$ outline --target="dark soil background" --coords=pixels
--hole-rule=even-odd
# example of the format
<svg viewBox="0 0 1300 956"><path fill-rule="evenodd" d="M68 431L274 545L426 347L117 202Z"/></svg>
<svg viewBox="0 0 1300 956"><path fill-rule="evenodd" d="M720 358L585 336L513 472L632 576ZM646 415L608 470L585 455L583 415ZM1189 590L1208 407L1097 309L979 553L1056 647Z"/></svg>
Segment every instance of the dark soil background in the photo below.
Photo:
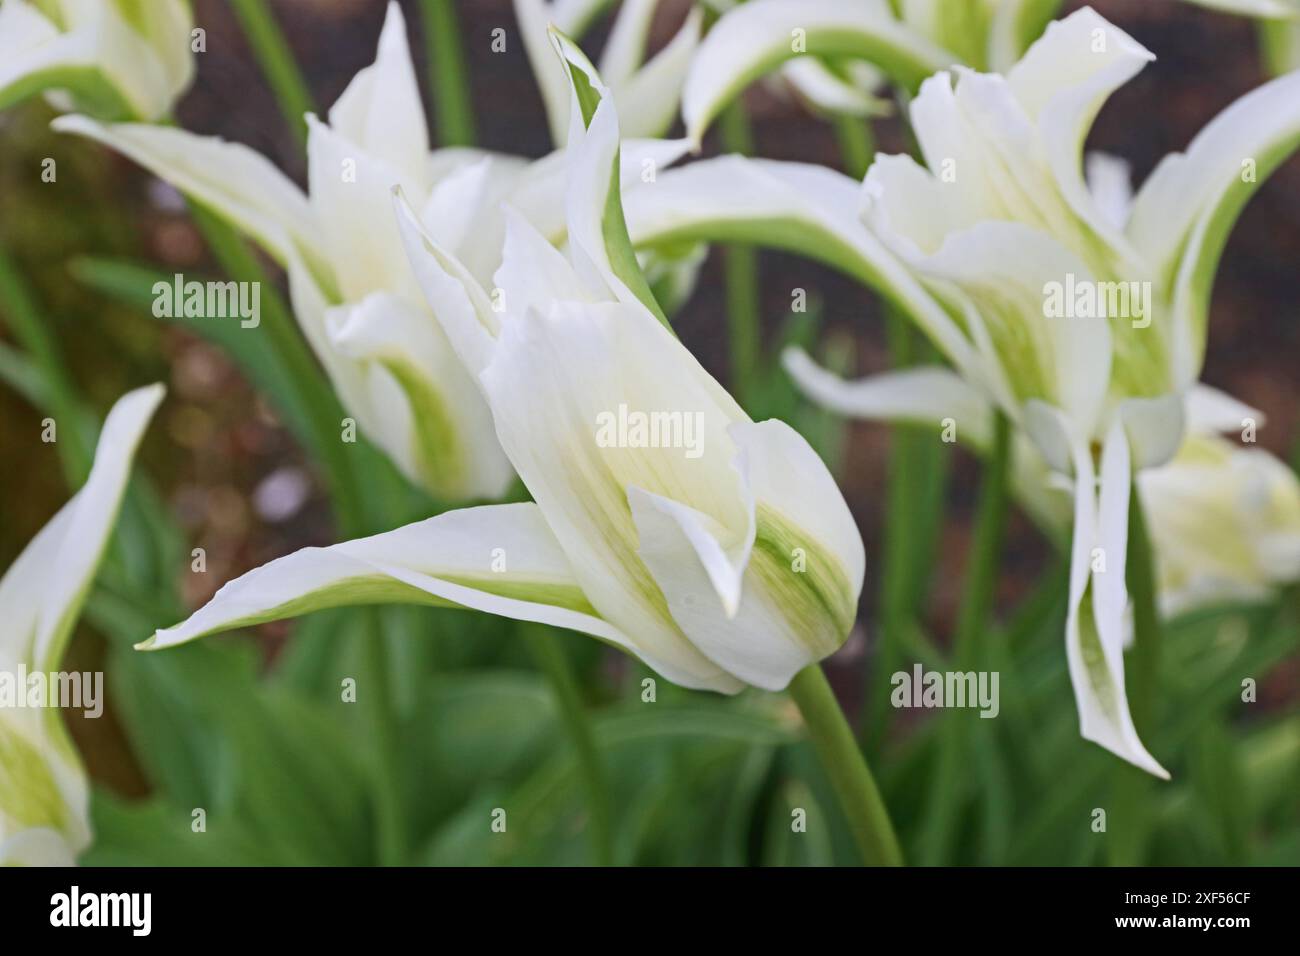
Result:
<svg viewBox="0 0 1300 956"><path fill-rule="evenodd" d="M190 537L208 551L210 575L179 575L186 581L220 582L294 548L335 540L320 484L289 436L222 354L195 337L99 300L70 280L67 261L82 254L131 256L160 263L168 270L216 270L175 197L131 163L78 139L48 133L49 109L34 103L0 118L0 239L15 250L41 293L81 386L101 412L125 389L157 379L168 382L170 395L146 442L142 465L157 477ZM1266 412L1260 443L1285 457L1299 440L1297 359L1300 355L1300 160L1293 158L1259 191L1231 238L1215 288L1205 378ZM1128 159L1139 183L1164 154L1182 148L1217 112L1264 80L1251 22L1170 0L1095 0L1093 6L1156 53L1159 59L1115 97L1101 115L1090 144ZM305 164L230 13L221 0L196 0L196 20L209 32L196 83L177 109L182 126L249 144L302 181ZM545 121L508 0L458 1L482 146L539 157L549 150ZM323 114L357 70L372 60L386 4L380 0L277 0L273 3ZM53 448L36 443L41 415L7 389L0 393L0 567L6 566L67 497ZM774 331L798 285L823 303L829 329L856 342L858 373L888 367L880 305L872 295L838 275L792 256L763 253L760 267L765 327ZM761 156L839 165L832 128L760 86L746 97ZM888 434L881 426L856 425L850 428L839 479L861 525L870 555L878 554ZM934 573L933 628L946 641L977 471L960 453L950 485L950 516ZM675 321L683 340L724 383L728 378L722 275L716 251L703 272L698 290ZM1022 521L1011 535L1001 599L1011 601L1041 569L1045 547ZM687 4L665 2L654 31L656 47L676 30ZM426 63L416 5L403 2L421 77ZM877 125L878 146L889 153L903 149L899 126L887 119ZM57 184L40 183L40 161L49 155L60 164ZM509 33L507 53L490 52L491 31L501 26ZM845 648L842 674L859 665L860 638ZM864 592L864 621L873 620L874 576ZM600 48L603 29L584 42L591 52ZM196 605L209 595L187 594Z"/></svg>

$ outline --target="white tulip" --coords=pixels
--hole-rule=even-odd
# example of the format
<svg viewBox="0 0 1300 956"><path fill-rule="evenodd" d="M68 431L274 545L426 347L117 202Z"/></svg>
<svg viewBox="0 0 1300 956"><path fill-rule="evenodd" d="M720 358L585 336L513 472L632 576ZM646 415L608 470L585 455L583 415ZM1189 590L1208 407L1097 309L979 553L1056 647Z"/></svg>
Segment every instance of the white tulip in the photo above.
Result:
<svg viewBox="0 0 1300 956"><path fill-rule="evenodd" d="M1184 415L1188 432L1176 455L1169 462L1139 471L1135 479L1155 554L1159 606L1164 617L1233 600L1266 600L1280 588L1300 580L1300 481L1287 465L1266 451L1221 436L1264 424L1262 414L1210 387L1196 384L1187 394ZM879 374L848 383L815 364L802 350L788 349L782 363L803 392L820 405L841 414L864 420L908 423L932 427L937 437L949 422L960 423L953 432L959 441L983 455L991 448L995 407L976 389L950 369L940 366L923 366ZM1023 432L1014 433L1012 486L1017 499L1050 537L1070 533L1070 487L1057 481L1046 458ZM1085 539L1089 555L1099 546L1107 556L1122 552L1116 526Z"/></svg>
<svg viewBox="0 0 1300 956"><path fill-rule="evenodd" d="M727 6L718 22L710 29L692 63L685 83L683 113L689 135L698 142L720 111L750 83L776 69L820 110L863 118L880 112L881 101L870 93L889 78L910 93L927 74L958 66L1003 73L1011 69L1059 11L1062 0L752 0ZM1278 74L1300 67L1300 0L1186 0L1197 5L1260 18L1271 69Z"/></svg>
<svg viewBox="0 0 1300 956"><path fill-rule="evenodd" d="M0 0L0 109L42 91L59 109L84 111L108 119L156 120L166 115L193 78L192 38L193 18L188 0L156 0L146 6L135 0Z"/></svg>
<svg viewBox="0 0 1300 956"><path fill-rule="evenodd" d="M56 671L110 536L125 488L137 445L165 390L159 384L128 393L116 403L105 422L87 483L35 537L0 580L0 672L9 677ZM0 865L71 865L91 840L86 777L58 710L52 707L18 707L0 703Z"/></svg>
<svg viewBox="0 0 1300 956"><path fill-rule="evenodd" d="M1270 598L1278 588L1300 580L1300 484L1291 468L1263 449L1244 447L1227 437L1191 434L1171 463L1141 472L1137 481L1155 549L1162 612L1171 614L1233 600L1255 601Z"/></svg>
<svg viewBox="0 0 1300 956"><path fill-rule="evenodd" d="M513 471L494 434L487 406L454 354L414 280L392 212L390 191L395 185L419 203L424 224L480 284L486 286L499 263L504 227L501 205L506 200L551 238L563 238L562 180L564 158L558 153L535 162L460 147L429 152L425 120L400 7L390 4L375 63L358 73L330 111L328 125L310 116L308 196L263 157L246 147L172 128L128 124L104 125L80 116L60 117L54 128L92 137L116 148L248 233L287 269L296 319L349 413L406 476L444 501L500 498L513 479ZM623 180L630 186L640 181L644 165L667 166L685 150L685 144L642 140L629 150ZM468 292L451 285L433 308L458 308Z"/></svg>
<svg viewBox="0 0 1300 956"><path fill-rule="evenodd" d="M910 111L928 170L907 157L878 157L864 183L864 229L846 212L851 181L825 169L728 157L689 166L663 175L654 196L629 196L629 227L637 247L738 238L812 254L879 289L912 316L974 390L1021 425L1056 472L1071 476L1077 489L1068 643L1084 734L1146 769L1162 773L1133 734L1122 684L1123 562L1127 539L1126 507L1131 470L1168 461L1183 443L1185 396L1200 373L1211 282L1233 220L1259 183L1300 144L1300 73L1282 77L1246 95L1200 132L1186 153L1165 158L1130 204L1126 171L1105 160L1090 162L1091 185L1084 181L1081 148L1091 122L1106 97L1152 58L1135 41L1086 8L1053 25L1003 77L961 69L926 80ZM1089 288L1107 308L1071 318L1048 316L1053 291ZM1117 314L1104 295L1136 289L1134 314ZM1089 573L1093 549L1101 547L1111 571L1104 580Z"/></svg>
<svg viewBox="0 0 1300 956"><path fill-rule="evenodd" d="M167 647L220 630L344 603L397 600L466 607L585 632L631 652L668 678L687 687L733 692L746 685L782 689L797 671L838 649L852 626L864 571L864 548L846 504L822 462L799 435L778 420L754 423L667 329L631 251L619 198L619 133L610 93L575 46L557 37L574 85L566 199L567 257L518 215L508 221L503 262L494 279L508 306L501 314L404 201L400 205L411 261L430 301L441 302L448 287L470 289L460 308L434 310L489 408L503 446L535 501L453 512L373 538L298 552L232 581L188 621L158 633L142 647ZM623 427L634 415L661 416L658 441L649 430Z"/></svg>

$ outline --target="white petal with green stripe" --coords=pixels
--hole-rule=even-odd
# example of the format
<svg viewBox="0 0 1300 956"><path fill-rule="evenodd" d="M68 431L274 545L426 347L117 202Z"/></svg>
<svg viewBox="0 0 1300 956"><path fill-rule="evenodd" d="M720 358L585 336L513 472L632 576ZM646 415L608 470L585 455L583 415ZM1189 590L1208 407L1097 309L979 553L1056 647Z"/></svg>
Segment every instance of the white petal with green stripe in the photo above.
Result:
<svg viewBox="0 0 1300 956"><path fill-rule="evenodd" d="M88 592L114 526L138 442L165 392L160 384L130 392L115 404L101 432L92 469L85 485L38 534L0 579L0 671L9 674L58 671L64 649ZM57 708L0 708L0 864L68 864L89 842L88 793L85 775Z"/></svg>

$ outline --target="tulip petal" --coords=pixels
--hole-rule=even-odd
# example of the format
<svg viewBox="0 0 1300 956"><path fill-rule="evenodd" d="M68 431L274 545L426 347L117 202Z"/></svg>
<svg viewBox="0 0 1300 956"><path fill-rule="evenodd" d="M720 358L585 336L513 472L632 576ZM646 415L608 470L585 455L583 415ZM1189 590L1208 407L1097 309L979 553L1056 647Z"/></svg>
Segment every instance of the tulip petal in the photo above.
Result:
<svg viewBox="0 0 1300 956"><path fill-rule="evenodd" d="M117 150L252 236L281 264L285 264L295 246L316 270L328 275L327 268L318 265L326 258L319 244L320 230L307 200L297 186L264 157L249 148L214 137L198 136L175 128L138 124L101 124L85 116L73 115L57 117L51 124L55 130L86 136Z"/></svg>
<svg viewBox="0 0 1300 956"><path fill-rule="evenodd" d="M957 435L977 448L987 448L991 444L993 412L988 400L963 378L951 370L940 366L914 367L879 374L853 382L847 382L816 364L803 350L791 346L782 354L782 364L803 392L821 406L853 418L892 422L910 422L941 429L945 419L952 419Z"/></svg>
<svg viewBox="0 0 1300 956"><path fill-rule="evenodd" d="M752 0L725 13L708 32L692 63L683 92L683 113L689 137L698 143L713 120L750 82L799 55L856 58L872 62L906 88L914 89L924 77L953 63L958 58L893 18L886 4L877 0L852 4L827 0Z"/></svg>
<svg viewBox="0 0 1300 956"><path fill-rule="evenodd" d="M551 19L551 12L545 0L513 0L514 12L527 57L540 92L550 131L552 144L564 143L569 123L569 108L570 100L568 84L563 72L556 67L548 33L548 24ZM569 32L574 32L571 25L567 28L557 20L557 25Z"/></svg>
<svg viewBox="0 0 1300 956"><path fill-rule="evenodd" d="M1102 152L1089 152L1085 159L1085 173L1088 189L1099 212L1110 227L1122 231L1126 226L1132 210L1133 196L1130 165L1125 160Z"/></svg>
<svg viewBox="0 0 1300 956"><path fill-rule="evenodd" d="M680 671L671 660L663 661L628 634L599 615L588 600L539 508L531 503L481 506L450 512L389 532L324 548L307 548L266 564L226 584L205 606L179 625L159 631L136 647L143 650L163 649L215 633L334 607L388 603L406 603L468 609L582 632L632 653L680 685L735 692L740 683L712 668L704 680L694 671Z"/></svg>
<svg viewBox="0 0 1300 956"><path fill-rule="evenodd" d="M391 192L397 186L412 195L420 194L418 184L405 179L400 170L385 158L364 150L309 114L307 151L308 159L309 202L329 256L338 296L342 301L354 301L381 288L418 299L416 284L403 254L401 235L393 227Z"/></svg>
<svg viewBox="0 0 1300 956"><path fill-rule="evenodd" d="M398 171L403 181L412 184L421 194L430 186L426 176L429 147L425 116L420 97L419 86L409 52L405 21L398 3L389 2L374 63L358 72L329 111L330 126L340 136L371 155L381 157Z"/></svg>
<svg viewBox="0 0 1300 956"><path fill-rule="evenodd" d="M1273 80L1237 100L1200 131L1185 152L1164 158L1139 191L1127 232L1146 257L1173 305L1174 355L1181 384L1190 385L1195 379L1202 359L1209 300L1218 261L1237 216L1258 187L1300 144L1300 71Z"/></svg>
<svg viewBox="0 0 1300 956"><path fill-rule="evenodd" d="M530 502L469 508L450 512L385 533L324 548L306 548L261 566L225 584L208 603L180 624L160 631L137 647L152 650L178 645L213 633L296 616L325 608L376 603L412 603L467 608L579 630L623 646L625 638L593 612L538 508Z"/></svg>
<svg viewBox="0 0 1300 956"><path fill-rule="evenodd" d="M888 423L906 422L934 428L942 439L946 420L951 418L955 440L983 455L992 447L994 406L984 394L955 372L939 366L917 367L885 372L850 382L817 365L803 350L792 347L783 352L782 363L801 391L817 405L851 418ZM1068 529L1068 518L1062 511L1061 493L1052 486L1047 461L1023 431L1013 433L1012 482L1018 501L1046 533L1055 538Z"/></svg>
<svg viewBox="0 0 1300 956"><path fill-rule="evenodd" d="M1154 775L1168 780L1169 774L1154 760L1136 734L1126 698L1123 668L1124 616L1127 594L1124 578L1127 546L1128 499L1131 476L1127 442L1120 425L1114 425L1103 448L1100 504L1095 486L1096 476L1087 442L1073 436L1070 443L1075 472L1075 512L1066 636L1068 664L1079 714L1081 735ZM1094 548L1105 563L1105 572L1093 572ZM1069 423L1061 416L1059 426L1068 433Z"/></svg>
<svg viewBox="0 0 1300 956"><path fill-rule="evenodd" d="M47 827L33 827L21 830L8 837L0 840L0 865L9 866L70 867L75 865L75 855L65 836L57 830Z"/></svg>
<svg viewBox="0 0 1300 956"><path fill-rule="evenodd" d="M1051 314L1049 290L1060 289L1062 297L1070 276L1083 283L1092 279L1084 263L1047 234L1017 222L988 221L948 236L937 253L917 261L918 268L933 279L954 283L974 307L990 337L992 349L984 355L989 364L1003 368L1018 400L1043 399L1066 410L1079 426L1090 432L1101 412L1110 378L1112 334L1107 318Z"/></svg>
<svg viewBox="0 0 1300 956"><path fill-rule="evenodd" d="M869 76L865 81L841 76L816 57L802 56L789 61L781 67L781 76L801 96L817 109L834 116L872 117L889 115L893 109L892 102L871 92L883 84L885 78L871 67L861 63Z"/></svg>
<svg viewBox="0 0 1300 956"><path fill-rule="evenodd" d="M650 26L659 0L623 0L618 11L601 55L599 65L600 73L610 85L616 87L630 79L644 59Z"/></svg>
<svg viewBox="0 0 1300 956"><path fill-rule="evenodd" d="M694 509L635 487L629 490L629 501L639 535L639 553L662 591L675 621L701 652L746 683L772 690L783 689L797 671L837 650L853 622L865 564L863 546L842 497L823 464L801 436L780 421L738 423L730 428L740 452L736 467L749 485L753 511L749 533L730 550L715 537L715 523Z"/></svg>
<svg viewBox="0 0 1300 956"><path fill-rule="evenodd" d="M490 361L499 327L499 322L487 295L456 257L433 240L399 189L394 195L395 212L407 259L426 300L460 360L475 379Z"/></svg>
<svg viewBox="0 0 1300 956"><path fill-rule="evenodd" d="M663 135L676 118L682 90L700 40L703 11L694 7L677 33L660 51L633 75L623 82L616 81L605 75L613 89L624 137L654 137Z"/></svg>
<svg viewBox="0 0 1300 956"><path fill-rule="evenodd" d="M698 162L661 174L655 183L626 193L627 222L634 244L640 249L696 242L750 242L814 257L881 291L906 310L945 354L960 368L971 367L975 355L959 326L889 250L857 219L858 184L850 178L821 166L730 156Z"/></svg>
<svg viewBox="0 0 1300 956"><path fill-rule="evenodd" d="M601 616L636 636L641 653L674 665L669 677L681 684L680 674L696 675L690 686L710 686L722 672L695 649L674 624L657 585L637 554L637 534L627 498L629 487L649 489L708 516L727 532L726 551L743 538L750 519L739 494L740 480L731 465L735 446L725 429L745 415L677 340L638 306L558 302L545 314L533 310L504 324L491 363L481 375L501 443L568 556L578 581Z"/></svg>
<svg viewBox="0 0 1300 956"><path fill-rule="evenodd" d="M1119 403L1119 412L1133 455L1134 470L1157 466L1170 460L1182 444L1185 433L1185 398L1181 393L1173 392L1150 398L1132 398Z"/></svg>
<svg viewBox="0 0 1300 956"><path fill-rule="evenodd" d="M135 390L122 397L109 413L100 436L93 465L86 483L39 533L0 580L0 620L5 621L5 639L0 651L7 662L27 661L31 667L46 670L56 667L112 530L130 472L131 463L142 434L165 392L161 384Z"/></svg>
<svg viewBox="0 0 1300 956"><path fill-rule="evenodd" d="M372 402L372 409L383 409L381 434L378 443L391 453L406 474L441 499L497 498L504 494L515 474L495 438L490 411L477 394L477 387L454 352L442 330L428 312L386 292L376 292L355 305L335 307L325 315L333 346L348 358L363 365L372 376L381 375L395 381L403 398L396 402Z"/></svg>
<svg viewBox="0 0 1300 956"><path fill-rule="evenodd" d="M603 282L616 299L623 302L639 302L666 326L668 322L644 278L630 240L622 206L619 121L609 91L581 50L568 38L552 30L552 40L570 79L572 105L567 153L569 167L565 206L571 257L580 276L589 286Z"/></svg>
<svg viewBox="0 0 1300 956"><path fill-rule="evenodd" d="M1031 120L1036 123L1049 166L1060 193L1074 213L1098 235L1127 254L1127 242L1122 231L1115 229L1094 201L1084 179L1079 160L1091 123L1109 96L1155 59L1154 55L1087 6L1060 21L1049 24L1044 34L1008 72L1006 83Z"/></svg>
<svg viewBox="0 0 1300 956"><path fill-rule="evenodd" d="M169 80L167 68L151 46L122 17L113 4L97 5L92 18L63 33L35 7L21 0L6 0L0 15L0 110L43 91L71 94L71 105L107 118L155 120L165 112L178 89Z"/></svg>
<svg viewBox="0 0 1300 956"><path fill-rule="evenodd" d="M1296 16L1296 10L1288 0L1189 0L1187 1L1203 7L1246 16L1276 18L1291 18Z"/></svg>
<svg viewBox="0 0 1300 956"><path fill-rule="evenodd" d="M127 484L136 448L165 391L159 384L129 392L116 403L105 421L87 482L28 545L0 580L0 671L13 675L20 670L49 673L58 669L63 652L110 537ZM0 864L68 865L90 840L87 780L56 708L0 709Z"/></svg>
<svg viewBox="0 0 1300 956"><path fill-rule="evenodd" d="M1266 417L1262 412L1217 389L1199 383L1186 394L1185 418L1187 431L1191 434L1209 434L1238 431L1245 428L1251 421L1258 427L1262 427Z"/></svg>

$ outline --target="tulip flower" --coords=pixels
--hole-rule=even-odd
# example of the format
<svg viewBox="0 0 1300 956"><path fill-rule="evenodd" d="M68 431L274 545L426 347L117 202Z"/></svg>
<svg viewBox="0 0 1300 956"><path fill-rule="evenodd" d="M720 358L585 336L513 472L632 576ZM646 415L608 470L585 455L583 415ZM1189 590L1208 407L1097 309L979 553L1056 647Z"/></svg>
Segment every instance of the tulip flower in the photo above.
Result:
<svg viewBox="0 0 1300 956"><path fill-rule="evenodd" d="M193 18L188 0L157 0L146 5L133 0L1 0L0 5L0 109L42 92L60 109L83 111L110 120L157 120L165 115L191 82L194 70L191 52Z"/></svg>
<svg viewBox="0 0 1300 956"><path fill-rule="evenodd" d="M1003 77L962 70L940 73L923 83L910 114L928 169L905 157L878 157L864 182L863 229L845 209L850 181L827 170L727 157L664 175L651 202L629 197L629 227L636 245L742 238L807 252L847 271L886 294L915 319L966 381L1023 428L1054 469L1075 482L1075 539L1067 640L1084 735L1152 772L1163 773L1135 736L1123 691L1121 636L1125 600L1122 569L1130 472L1168 461L1183 443L1185 396L1200 373L1212 276L1233 221L1255 187L1300 144L1300 73L1281 77L1242 97L1201 132L1186 153L1164 159L1132 201L1114 163L1091 162L1095 189L1084 182L1080 149L1092 119L1108 94L1140 70L1152 55L1087 7L1054 24ZM1090 571L1095 547L1102 547L1112 573L1103 579Z"/></svg>
<svg viewBox="0 0 1300 956"><path fill-rule="evenodd" d="M166 648L222 630L347 604L401 601L473 609L583 632L621 648L683 687L734 693L749 685L774 690L789 687L805 718L866 862L897 864L902 858L884 804L817 662L840 647L853 624L864 571L864 548L849 510L823 463L803 438L779 420L754 423L673 336L632 251L621 204L619 127L610 91L575 45L557 32L554 39L571 83L566 214L567 256L517 213L508 217L502 265L494 276L501 311L399 193L398 210L412 266L453 348L486 401L503 447L534 501L457 510L375 537L290 554L230 582L189 619L142 642L141 649Z"/></svg>
<svg viewBox="0 0 1300 956"><path fill-rule="evenodd" d="M399 186L419 203L423 222L480 284L486 284L499 263L504 222L498 207L506 199L549 235L563 235L563 214L557 199L564 168L559 154L532 163L513 157L458 148L429 152L425 120L400 7L389 6L375 63L358 73L330 111L328 124L309 116L309 195L250 148L176 129L135 124L105 125L81 116L60 117L54 128L91 137L117 149L250 234L287 270L295 316L350 415L409 479L445 501L500 498L515 474L495 437L489 411L425 303L406 259L392 211L390 189ZM630 149L624 182L637 183L645 165L670 164L685 146L646 140ZM448 289L447 296L463 300L465 289Z"/></svg>
<svg viewBox="0 0 1300 956"><path fill-rule="evenodd" d="M1171 461L1140 471L1135 481L1155 547L1159 606L1165 616L1236 600L1259 601L1272 597L1277 589L1300 579L1300 481L1286 464L1266 451L1223 437L1228 433L1252 434L1265 423L1263 414L1219 391L1198 383L1187 393L1184 414L1188 433ZM947 367L923 366L882 373L849 383L815 364L801 349L791 348L783 356L783 364L800 389L814 402L839 414L862 420L914 424L933 428L938 436L949 422L955 439L982 456L990 453L995 409L980 392ZM1023 431L1014 436L1012 488L1021 504L1049 537L1057 538L1070 531L1069 487L1057 482L1047 461Z"/></svg>
<svg viewBox="0 0 1300 956"><path fill-rule="evenodd" d="M0 671L7 675L48 673L56 671L110 536L127 482L136 447L164 392L160 384L130 392L116 403L105 422L87 483L38 534L0 579ZM0 706L0 865L71 865L90 842L87 780L58 710L51 707Z"/></svg>
<svg viewBox="0 0 1300 956"><path fill-rule="evenodd" d="M462 607L578 630L625 649L679 685L730 693L748 685L782 689L796 672L839 648L854 619L864 568L863 547L847 507L824 465L800 436L778 420L754 423L667 329L629 245L619 198L619 130L609 91L574 46L558 40L574 79L566 207L567 257L517 213L507 221L503 262L493 279L506 308L494 312L488 294L403 199L398 205L411 262L439 323L491 413L498 437L535 501L455 511L378 536L287 556L232 581L185 623L157 633L144 647L168 647L217 631L345 603L405 601ZM649 429L648 420L659 421L658 441Z"/></svg>
<svg viewBox="0 0 1300 956"><path fill-rule="evenodd" d="M609 32L600 63L600 71L617 104L626 138L663 136L675 118L683 84L699 40L702 19L700 9L691 9L675 36L652 58L643 63L649 31L660 0L623 0ZM564 143L569 122L569 90L562 73L556 70L548 33L550 25L578 41L594 23L604 3L597 0L514 0L514 9L524 46L540 90L554 144Z"/></svg>
<svg viewBox="0 0 1300 956"><path fill-rule="evenodd" d="M798 87L821 111L867 117L881 111L870 91L886 78L911 93L925 75L956 65L1002 73L1010 69L1058 12L1062 0L893 0L749 0L731 7L709 31L692 63L683 94L683 113L689 135L698 143L713 120L751 82L778 67L786 78L806 79ZM1300 5L1294 0L1186 0L1190 3L1259 18L1271 69L1278 74L1300 67ZM866 87L852 79L865 73L870 78Z"/></svg>

